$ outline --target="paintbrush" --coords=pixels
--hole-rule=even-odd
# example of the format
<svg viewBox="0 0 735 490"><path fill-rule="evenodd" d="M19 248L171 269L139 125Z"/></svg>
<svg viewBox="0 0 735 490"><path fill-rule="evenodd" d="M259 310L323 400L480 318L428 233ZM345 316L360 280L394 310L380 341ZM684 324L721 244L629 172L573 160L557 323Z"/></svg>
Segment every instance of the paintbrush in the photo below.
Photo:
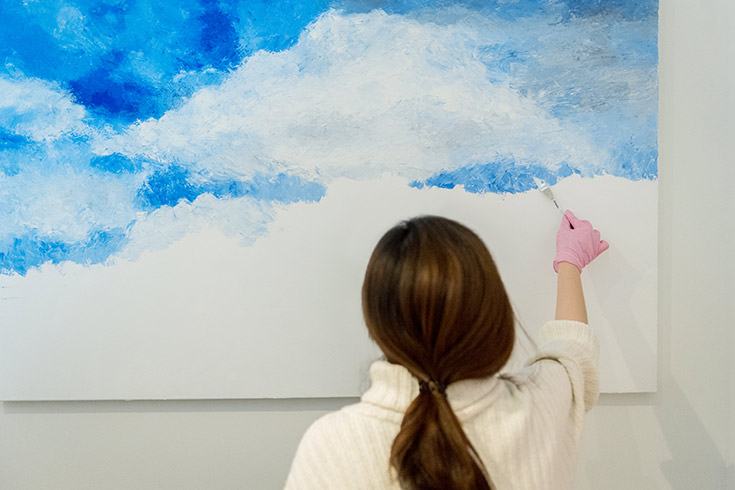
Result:
<svg viewBox="0 0 735 490"><path fill-rule="evenodd" d="M552 190L550 186L546 182L539 178L533 176L533 179L537 186L539 191L541 191L547 198L551 200L562 215L566 214L561 209L556 200ZM570 226L573 227L570 222Z"/></svg>

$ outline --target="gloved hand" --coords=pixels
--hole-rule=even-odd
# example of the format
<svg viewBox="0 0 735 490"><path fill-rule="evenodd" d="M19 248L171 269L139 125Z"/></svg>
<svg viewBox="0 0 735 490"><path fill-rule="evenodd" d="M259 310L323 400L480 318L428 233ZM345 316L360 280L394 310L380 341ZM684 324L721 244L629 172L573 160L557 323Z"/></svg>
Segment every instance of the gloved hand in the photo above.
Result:
<svg viewBox="0 0 735 490"><path fill-rule="evenodd" d="M580 271L595 258L610 247L607 241L600 239L600 232L594 229L589 221L578 219L571 211L567 210L564 216L556 237L557 247L556 257L553 263L554 270L558 273L558 263L567 262L576 266Z"/></svg>

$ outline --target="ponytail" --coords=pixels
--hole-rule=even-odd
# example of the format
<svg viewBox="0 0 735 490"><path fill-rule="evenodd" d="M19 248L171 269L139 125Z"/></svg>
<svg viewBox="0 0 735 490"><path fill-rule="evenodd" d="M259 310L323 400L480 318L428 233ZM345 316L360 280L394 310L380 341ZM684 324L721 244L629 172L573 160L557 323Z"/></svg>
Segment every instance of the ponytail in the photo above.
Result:
<svg viewBox="0 0 735 490"><path fill-rule="evenodd" d="M390 460L391 465L397 469L399 482L403 490L490 490L490 486L486 478L478 456L463 430L459 421L450 406L445 396L434 392L422 392L410 405L405 415L399 432L393 443Z"/></svg>
<svg viewBox="0 0 735 490"><path fill-rule="evenodd" d="M371 335L391 363L403 365L420 381L420 392L407 409L391 450L390 465L396 470L399 483L404 490L491 490L490 477L446 398L445 385L461 380L487 377L497 373L510 357L514 340L514 317L506 292L490 253L477 235L459 223L444 218L428 216L403 222L387 232L378 243L368 265L362 292L363 314Z"/></svg>

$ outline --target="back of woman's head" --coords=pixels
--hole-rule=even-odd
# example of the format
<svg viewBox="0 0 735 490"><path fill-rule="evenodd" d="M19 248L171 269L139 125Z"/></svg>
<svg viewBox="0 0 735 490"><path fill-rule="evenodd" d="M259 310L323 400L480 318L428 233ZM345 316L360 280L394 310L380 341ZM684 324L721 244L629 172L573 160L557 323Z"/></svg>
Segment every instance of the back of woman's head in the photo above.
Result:
<svg viewBox="0 0 735 490"><path fill-rule="evenodd" d="M371 257L362 290L363 313L370 333L390 362L402 365L418 378L422 389L407 410L391 451L390 463L396 469L401 486L408 490L474 490L490 488L479 459L446 398L444 388L451 383L466 379L487 377L496 373L509 359L514 339L514 318L506 292L490 254L480 238L463 225L445 218L426 216L402 222L382 236Z"/></svg>

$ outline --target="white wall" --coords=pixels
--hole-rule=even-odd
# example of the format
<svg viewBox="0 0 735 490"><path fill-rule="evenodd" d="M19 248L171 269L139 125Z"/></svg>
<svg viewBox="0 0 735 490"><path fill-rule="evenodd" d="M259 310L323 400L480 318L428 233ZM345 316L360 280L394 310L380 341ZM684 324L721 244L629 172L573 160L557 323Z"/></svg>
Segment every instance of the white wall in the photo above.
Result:
<svg viewBox="0 0 735 490"><path fill-rule="evenodd" d="M735 3L731 0L661 0L660 25L660 118L659 393L644 395L603 395L599 406L588 415L581 451L577 489L735 489L735 258L735 170ZM0 415L0 490L129 490L244 489L267 490L280 489L299 438L311 421L353 399L319 399L268 401L4 403Z"/></svg>
<svg viewBox="0 0 735 490"><path fill-rule="evenodd" d="M693 2L686 0L662 0L660 14L660 61L659 344L659 392L651 396L606 396L589 416L584 434L577 488L612 489L734 489L733 454L735 450L735 335L735 261L732 256L735 251L735 202L731 188L735 173L735 37L735 2L728 0Z"/></svg>

